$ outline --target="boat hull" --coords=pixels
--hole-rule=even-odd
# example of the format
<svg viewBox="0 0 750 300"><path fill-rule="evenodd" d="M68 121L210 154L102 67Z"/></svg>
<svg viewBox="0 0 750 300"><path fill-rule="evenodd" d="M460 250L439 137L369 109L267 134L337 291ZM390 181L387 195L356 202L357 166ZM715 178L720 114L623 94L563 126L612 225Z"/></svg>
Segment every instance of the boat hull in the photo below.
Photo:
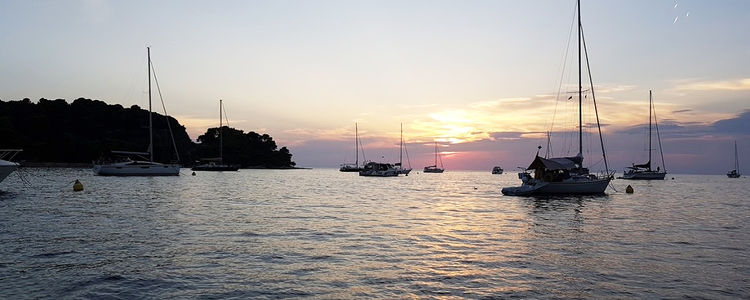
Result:
<svg viewBox="0 0 750 300"><path fill-rule="evenodd" d="M359 176L380 177L395 177L399 175L399 172L394 170L382 171L364 170L359 172Z"/></svg>
<svg viewBox="0 0 750 300"><path fill-rule="evenodd" d="M423 172L426 173L442 173L445 171L442 169L424 169Z"/></svg>
<svg viewBox="0 0 750 300"><path fill-rule="evenodd" d="M14 171L18 168L18 165L19 164L4 160L0 160L0 183Z"/></svg>
<svg viewBox="0 0 750 300"><path fill-rule="evenodd" d="M358 172L362 171L362 168L358 167L352 167L344 166L339 169L340 172Z"/></svg>
<svg viewBox="0 0 750 300"><path fill-rule="evenodd" d="M154 163L147 165L123 165L119 164L101 165L94 165L93 171L96 175L105 176L178 176L180 171L180 165L171 165Z"/></svg>
<svg viewBox="0 0 750 300"><path fill-rule="evenodd" d="M729 173L727 174L728 178L740 178L741 174L737 173ZM1 182L1 178L0 180Z"/></svg>
<svg viewBox="0 0 750 300"><path fill-rule="evenodd" d="M598 194L604 194L610 180L608 179L599 179L595 180L578 181L556 182L541 182L534 184L525 184L519 187L507 187L502 189L501 191L504 195L515 196L538 195L575 195Z"/></svg>
<svg viewBox="0 0 750 300"><path fill-rule="evenodd" d="M621 179L632 180L664 180L666 173L664 172L634 172L632 173L625 173L622 177L618 177Z"/></svg>

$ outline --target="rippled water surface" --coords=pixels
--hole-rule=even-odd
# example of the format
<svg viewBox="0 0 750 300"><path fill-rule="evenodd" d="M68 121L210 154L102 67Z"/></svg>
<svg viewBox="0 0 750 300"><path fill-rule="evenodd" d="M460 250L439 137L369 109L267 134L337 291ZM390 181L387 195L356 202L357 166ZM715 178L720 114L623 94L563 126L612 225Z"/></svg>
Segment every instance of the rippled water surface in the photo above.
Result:
<svg viewBox="0 0 750 300"><path fill-rule="evenodd" d="M367 178L330 169L310 170L242 170L238 172L201 172L192 177L186 169L180 177L128 178L96 177L87 169L23 169L0 184L0 298L275 298L298 297L331 298L503 298L512 296L539 298L750 298L750 179L729 179L724 176L670 175L674 180L643 182L615 181L607 196L589 197L534 198L501 196L501 187L519 184L515 174L493 175L488 172L451 172L394 178ZM84 192L72 192L72 180L78 178L85 184ZM634 185L635 194L624 194L626 184Z"/></svg>

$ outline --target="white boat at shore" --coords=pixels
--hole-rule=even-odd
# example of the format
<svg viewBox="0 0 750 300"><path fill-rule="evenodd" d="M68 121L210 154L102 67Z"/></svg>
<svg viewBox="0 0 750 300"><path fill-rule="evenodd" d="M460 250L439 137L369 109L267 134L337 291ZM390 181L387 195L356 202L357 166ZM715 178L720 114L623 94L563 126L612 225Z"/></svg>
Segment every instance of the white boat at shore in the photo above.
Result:
<svg viewBox="0 0 750 300"><path fill-rule="evenodd" d="M147 152L116 151L112 151L112 154L120 156L111 160L100 160L94 163L93 171L96 175L107 176L175 176L179 175L180 165L176 163L166 164L154 162L153 157L153 117L151 101L151 77L152 65L150 57L150 48L147 47L148 87L149 111L149 144ZM130 156L136 156L142 160L133 160ZM169 119L167 123L169 127ZM177 154L176 147L175 154Z"/></svg>

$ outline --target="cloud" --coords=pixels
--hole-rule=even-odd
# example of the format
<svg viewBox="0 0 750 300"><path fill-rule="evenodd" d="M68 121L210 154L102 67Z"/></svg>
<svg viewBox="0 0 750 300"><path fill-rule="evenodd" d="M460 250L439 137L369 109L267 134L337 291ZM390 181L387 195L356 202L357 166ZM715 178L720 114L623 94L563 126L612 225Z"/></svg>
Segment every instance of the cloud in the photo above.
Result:
<svg viewBox="0 0 750 300"><path fill-rule="evenodd" d="M729 80L713 81L697 81L682 83L675 86L672 90L679 91L743 91L750 90L750 78L742 78L740 79Z"/></svg>

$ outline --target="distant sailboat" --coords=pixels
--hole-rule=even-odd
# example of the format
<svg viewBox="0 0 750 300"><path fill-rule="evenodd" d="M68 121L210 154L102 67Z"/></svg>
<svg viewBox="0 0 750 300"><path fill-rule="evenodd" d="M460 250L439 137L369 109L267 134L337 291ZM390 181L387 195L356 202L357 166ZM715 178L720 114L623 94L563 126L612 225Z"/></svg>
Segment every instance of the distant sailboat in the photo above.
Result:
<svg viewBox="0 0 750 300"><path fill-rule="evenodd" d="M652 94L649 90L649 123L648 146L648 160L646 163L638 165L634 164L625 171L621 179L640 180L664 180L666 173L666 169L664 166L664 161L663 152L661 146L661 141L659 135L657 134L660 152L662 153L662 164L663 170L659 167L655 170L651 169L652 158L651 160L652 147L652 119L655 121L658 134L658 123L656 123L656 117L654 113L652 118L653 105Z"/></svg>
<svg viewBox="0 0 750 300"><path fill-rule="evenodd" d="M11 161L17 154L24 150L18 149L0 149L0 182L1 182L20 166L19 164Z"/></svg>
<svg viewBox="0 0 750 300"><path fill-rule="evenodd" d="M435 151L434 155L435 157L434 164L430 166L425 166L423 172L426 173L443 173L444 171L444 167L442 162L442 158L440 156L438 149L437 143L435 140ZM440 168L437 167L438 161L439 159L440 164Z"/></svg>
<svg viewBox="0 0 750 300"><path fill-rule="evenodd" d="M354 164L348 163L341 164L340 167L339 171L342 172L358 172L362 170L362 167L359 166L359 147L358 130L357 123L355 123L355 162Z"/></svg>
<svg viewBox="0 0 750 300"><path fill-rule="evenodd" d="M727 173L728 178L737 178L741 177L740 171L739 170L738 155L737 148L737 144L735 140L734 147L734 159L735 157L734 164L734 169Z"/></svg>
<svg viewBox="0 0 750 300"><path fill-rule="evenodd" d="M404 168L403 163L404 144L403 135L403 124L401 124L400 146L399 163L395 164L395 168L397 169L400 174L404 174L407 175L411 172L412 168L411 169L410 161L408 158L408 150L407 153L407 159L409 166L408 168Z"/></svg>
<svg viewBox="0 0 750 300"><path fill-rule="evenodd" d="M492 170L492 174L503 174L504 171L501 166L494 166Z"/></svg>
<svg viewBox="0 0 750 300"><path fill-rule="evenodd" d="M585 49L585 41L583 36L580 11L580 0L577 2L578 27L578 68L579 72L578 85L578 115L579 119L578 132L579 151L577 155L572 157L548 158L541 158L537 150L535 158L526 170L534 170L533 176L530 172L522 172L517 175L522 181L522 185L518 187L505 187L500 191L505 195L517 196L526 195L571 194L600 194L604 192L613 176L609 173L600 129L599 133L606 173L599 176L589 173L588 169L583 167L582 106L583 95L581 80L581 50ZM593 80L590 79L592 96L594 100L594 107L596 112L596 104L593 89ZM597 111L597 124L599 127L599 120ZM588 58L586 54L589 71Z"/></svg>
<svg viewBox="0 0 750 300"><path fill-rule="evenodd" d="M239 167L235 165L231 165L223 163L223 100L219 100L220 102L220 112L219 117L220 121L218 134L219 136L219 157L215 159L203 159L208 162L193 167L191 170L196 171L238 171Z"/></svg>
<svg viewBox="0 0 750 300"><path fill-rule="evenodd" d="M153 161L153 117L151 101L151 77L152 65L150 57L150 48L147 47L148 88L149 108L149 144L147 152L112 151L113 154L125 155L124 160L115 162L109 161L103 161L95 162L93 168L93 172L98 175L107 176L175 176L179 175L180 165L175 163L171 164L164 164ZM128 157L132 155L139 157L144 160L133 160ZM177 154L176 147L173 140L173 145Z"/></svg>

